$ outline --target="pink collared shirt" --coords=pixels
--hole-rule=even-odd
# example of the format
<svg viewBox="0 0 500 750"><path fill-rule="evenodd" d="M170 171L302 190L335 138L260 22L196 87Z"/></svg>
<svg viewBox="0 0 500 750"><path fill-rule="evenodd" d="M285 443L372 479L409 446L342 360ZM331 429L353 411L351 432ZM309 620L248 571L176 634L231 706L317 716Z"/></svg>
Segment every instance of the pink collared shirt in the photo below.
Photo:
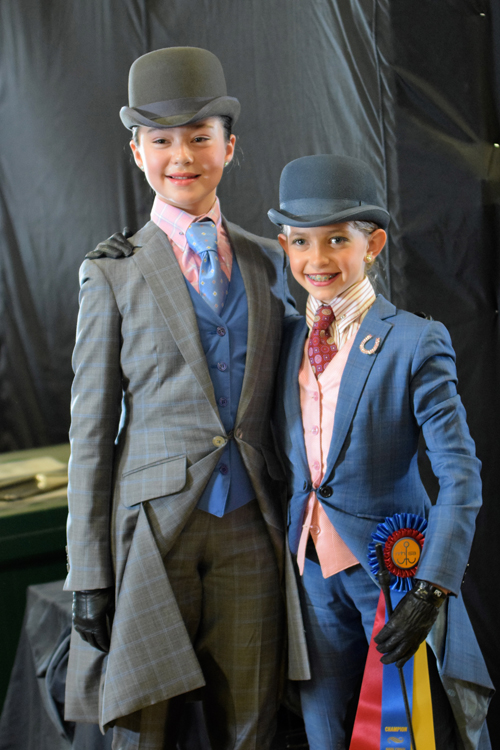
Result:
<svg viewBox="0 0 500 750"><path fill-rule="evenodd" d="M221 268L230 281L232 266L232 251L229 239L222 223L219 201L217 197L212 207L208 213L194 217L190 214L165 202L156 195L151 212L151 220L159 226L166 234L184 276L197 292L199 292L199 269L201 265L201 257L189 247L185 235L187 230L192 223L205 218L213 219L217 229L217 250Z"/></svg>
<svg viewBox="0 0 500 750"><path fill-rule="evenodd" d="M330 302L336 318L330 330L339 351L318 379L312 371L308 354L308 339L305 343L303 358L299 374L299 383L305 448L312 481L314 489L321 485L326 469L328 454L333 433L336 408L341 380L353 342L363 319L376 298L369 279L365 278ZM308 501L297 556L299 571L303 573L307 541L310 533L315 544L323 575L326 578L359 562L339 535L330 521L315 492L311 492ZM306 316L310 329L315 312L322 303L310 296L307 303Z"/></svg>
<svg viewBox="0 0 500 750"><path fill-rule="evenodd" d="M369 280L366 276L361 280L327 303L321 302L309 294L306 307L306 321L310 330L312 329L314 317L318 308L325 303L331 305L335 318L329 329L330 336L332 336L339 350L352 335L356 333L366 313L375 301L376 295Z"/></svg>

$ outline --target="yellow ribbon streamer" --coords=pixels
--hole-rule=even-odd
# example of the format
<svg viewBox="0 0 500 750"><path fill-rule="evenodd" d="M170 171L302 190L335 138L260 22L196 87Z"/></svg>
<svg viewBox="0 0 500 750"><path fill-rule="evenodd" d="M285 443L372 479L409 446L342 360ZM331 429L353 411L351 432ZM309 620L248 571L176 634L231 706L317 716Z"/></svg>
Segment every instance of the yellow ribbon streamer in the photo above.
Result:
<svg viewBox="0 0 500 750"><path fill-rule="evenodd" d="M416 747L423 750L436 750L435 739L432 704L427 655L427 646L425 640L420 646L414 657L413 690L412 717L412 722L414 731Z"/></svg>

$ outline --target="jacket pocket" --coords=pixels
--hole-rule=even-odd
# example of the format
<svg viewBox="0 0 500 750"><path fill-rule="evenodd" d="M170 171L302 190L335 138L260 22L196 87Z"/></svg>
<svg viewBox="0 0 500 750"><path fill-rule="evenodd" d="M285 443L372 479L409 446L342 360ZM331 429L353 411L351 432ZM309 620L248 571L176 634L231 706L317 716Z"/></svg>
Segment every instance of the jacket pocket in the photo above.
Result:
<svg viewBox="0 0 500 750"><path fill-rule="evenodd" d="M152 499L165 496L181 491L186 483L186 455L181 455L155 461L149 464L126 471L122 475L119 487L120 501L127 507Z"/></svg>
<svg viewBox="0 0 500 750"><path fill-rule="evenodd" d="M384 522L387 517L387 514L383 515L377 514L373 514L362 512L357 512L350 514L358 518L373 521L380 523ZM339 511L343 509L337 508ZM342 512L350 512L344 510ZM331 506L334 507L336 506Z"/></svg>

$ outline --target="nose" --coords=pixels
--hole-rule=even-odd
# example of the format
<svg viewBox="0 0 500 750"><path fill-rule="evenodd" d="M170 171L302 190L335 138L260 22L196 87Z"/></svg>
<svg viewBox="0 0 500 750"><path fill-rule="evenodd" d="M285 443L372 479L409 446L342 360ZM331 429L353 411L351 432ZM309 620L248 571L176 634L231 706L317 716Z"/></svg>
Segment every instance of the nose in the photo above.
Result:
<svg viewBox="0 0 500 750"><path fill-rule="evenodd" d="M318 268L322 268L328 264L330 260L328 253L328 248L326 248L319 242L315 242L311 250L310 261L314 266Z"/></svg>
<svg viewBox="0 0 500 750"><path fill-rule="evenodd" d="M175 164L188 164L193 161L191 151L188 144L181 141L174 143L172 155L172 159Z"/></svg>

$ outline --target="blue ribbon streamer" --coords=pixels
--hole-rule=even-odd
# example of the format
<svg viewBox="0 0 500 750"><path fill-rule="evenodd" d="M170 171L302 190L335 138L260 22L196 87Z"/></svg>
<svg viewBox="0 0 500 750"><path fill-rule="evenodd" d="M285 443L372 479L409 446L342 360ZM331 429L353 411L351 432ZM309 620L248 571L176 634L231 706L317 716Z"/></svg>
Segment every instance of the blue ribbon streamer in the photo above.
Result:
<svg viewBox="0 0 500 750"><path fill-rule="evenodd" d="M382 700L382 711L380 749L398 748L400 750L411 750L411 737L408 725L398 669L395 664L383 665ZM412 709L413 687L413 657L403 667L410 710ZM406 592L392 591L391 598L394 609ZM386 622L388 617L386 611Z"/></svg>

